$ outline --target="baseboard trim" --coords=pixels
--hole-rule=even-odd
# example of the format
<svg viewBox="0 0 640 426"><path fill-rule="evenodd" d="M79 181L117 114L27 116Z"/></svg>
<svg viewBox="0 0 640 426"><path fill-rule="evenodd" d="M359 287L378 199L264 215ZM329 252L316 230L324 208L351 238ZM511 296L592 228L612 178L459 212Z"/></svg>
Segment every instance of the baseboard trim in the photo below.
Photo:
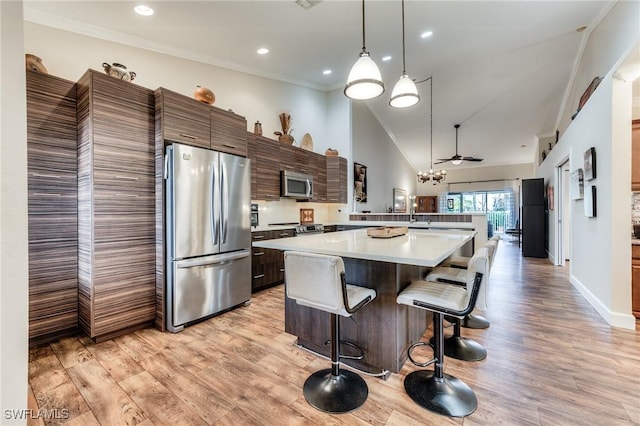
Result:
<svg viewBox="0 0 640 426"><path fill-rule="evenodd" d="M587 301L606 322L612 326L632 330L636 330L636 319L632 314L628 314L617 312L613 312L607 307L585 286L571 273L570 278L571 284L576 288Z"/></svg>

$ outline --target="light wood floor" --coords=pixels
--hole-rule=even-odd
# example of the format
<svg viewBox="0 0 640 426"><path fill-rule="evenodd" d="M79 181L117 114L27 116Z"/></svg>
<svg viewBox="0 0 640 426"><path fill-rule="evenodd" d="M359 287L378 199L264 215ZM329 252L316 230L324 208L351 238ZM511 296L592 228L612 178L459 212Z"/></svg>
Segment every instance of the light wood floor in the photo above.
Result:
<svg viewBox="0 0 640 426"><path fill-rule="evenodd" d="M309 406L302 395L302 384L313 371L328 367L328 362L295 347L294 337L284 333L283 288L279 286L254 295L253 303L191 327L178 334L161 333L153 329L147 329L97 344L84 337L63 339L46 347L32 350L29 363L29 409L67 410L69 424L86 425L164 424L171 425L211 424L218 425L432 425L455 424L478 425L617 425L640 424L640 333L610 328L569 283L567 268L554 267L545 260L521 258L516 244L501 241L491 276L488 318L492 326L485 330L463 330L463 335L475 339L488 349L486 360L471 363L447 359L445 371L464 380L476 393L479 403L477 411L464 419L451 419L431 413L414 404L404 393L403 377L416 368L407 361L400 374L393 374L388 381L365 376L369 389L369 399L358 411L343 415L326 415ZM30 424L43 424L42 419L32 419Z"/></svg>

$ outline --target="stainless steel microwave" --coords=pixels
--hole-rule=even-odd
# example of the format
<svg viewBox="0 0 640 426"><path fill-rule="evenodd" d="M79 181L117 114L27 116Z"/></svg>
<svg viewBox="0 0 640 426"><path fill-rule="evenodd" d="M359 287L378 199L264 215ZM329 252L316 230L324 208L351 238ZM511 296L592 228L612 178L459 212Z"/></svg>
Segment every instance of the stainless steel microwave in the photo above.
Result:
<svg viewBox="0 0 640 426"><path fill-rule="evenodd" d="M281 196L286 197L302 199L309 199L313 197L313 175L304 174L288 171L281 171Z"/></svg>

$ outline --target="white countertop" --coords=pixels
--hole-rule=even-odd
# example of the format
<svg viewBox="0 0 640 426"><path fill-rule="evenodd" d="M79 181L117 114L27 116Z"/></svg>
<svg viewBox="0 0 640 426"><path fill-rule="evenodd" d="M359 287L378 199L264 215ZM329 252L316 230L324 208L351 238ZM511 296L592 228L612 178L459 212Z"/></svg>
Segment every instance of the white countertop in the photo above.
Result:
<svg viewBox="0 0 640 426"><path fill-rule="evenodd" d="M429 230L412 229L405 235L392 238L374 238L367 236L366 229L358 229L330 233L305 235L296 237L253 242L253 246L282 250L289 250L334 255L343 257L433 267L437 265L474 237L475 231Z"/></svg>

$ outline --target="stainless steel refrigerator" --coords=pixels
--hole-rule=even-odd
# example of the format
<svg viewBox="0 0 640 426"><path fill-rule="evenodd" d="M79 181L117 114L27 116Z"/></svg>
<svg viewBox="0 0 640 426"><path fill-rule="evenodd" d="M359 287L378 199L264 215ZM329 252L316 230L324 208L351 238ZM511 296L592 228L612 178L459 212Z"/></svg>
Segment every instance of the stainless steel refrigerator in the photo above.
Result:
<svg viewBox="0 0 640 426"><path fill-rule="evenodd" d="M165 167L166 191L166 240L167 266L166 295L167 329L172 332L180 332L187 324L247 302L251 298L250 217L250 160L225 153L175 143L166 147Z"/></svg>

